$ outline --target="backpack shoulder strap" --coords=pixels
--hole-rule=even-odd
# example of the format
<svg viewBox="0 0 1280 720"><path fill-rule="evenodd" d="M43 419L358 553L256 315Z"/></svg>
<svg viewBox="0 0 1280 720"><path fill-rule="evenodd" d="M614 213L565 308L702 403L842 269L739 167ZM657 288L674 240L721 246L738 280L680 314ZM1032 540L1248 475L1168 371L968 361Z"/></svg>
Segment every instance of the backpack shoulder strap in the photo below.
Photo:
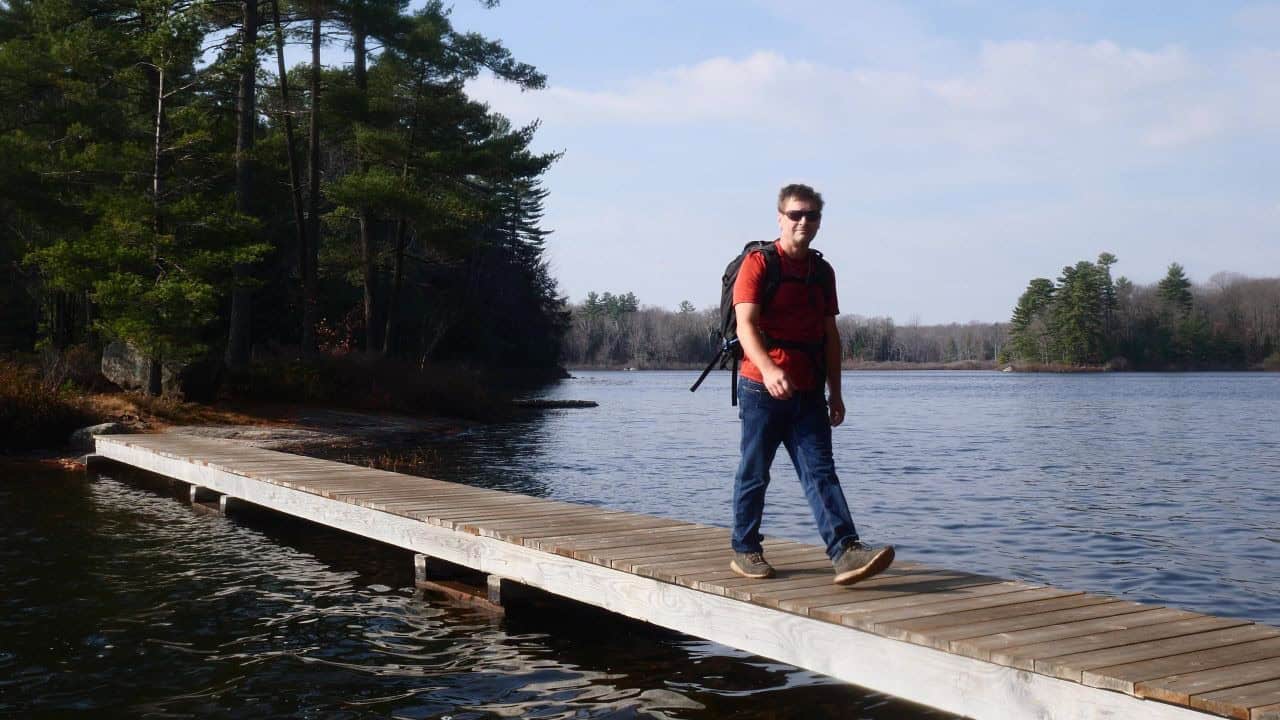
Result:
<svg viewBox="0 0 1280 720"><path fill-rule="evenodd" d="M834 269L825 259L820 252L811 249L810 253L814 256L814 261L811 266L811 276L806 282L819 284L824 294L828 309L833 303L835 294Z"/></svg>
<svg viewBox="0 0 1280 720"><path fill-rule="evenodd" d="M782 282L781 271L781 260L775 243L771 241L759 241L759 249L765 262L765 270L764 281L761 288L760 299L761 310L763 311L774 298Z"/></svg>

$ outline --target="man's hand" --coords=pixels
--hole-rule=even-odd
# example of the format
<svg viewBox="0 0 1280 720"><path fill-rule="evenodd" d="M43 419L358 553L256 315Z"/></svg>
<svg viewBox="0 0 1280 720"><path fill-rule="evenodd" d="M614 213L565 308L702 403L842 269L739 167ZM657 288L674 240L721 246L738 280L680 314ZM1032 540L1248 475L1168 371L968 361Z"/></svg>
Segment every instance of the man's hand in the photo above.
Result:
<svg viewBox="0 0 1280 720"><path fill-rule="evenodd" d="M831 426L836 427L842 424L845 417L846 409L842 397L838 394L833 394L828 398L829 416Z"/></svg>
<svg viewBox="0 0 1280 720"><path fill-rule="evenodd" d="M773 398L783 400L791 398L795 387L785 372L779 367L770 363L773 367L761 368L762 375L766 389Z"/></svg>

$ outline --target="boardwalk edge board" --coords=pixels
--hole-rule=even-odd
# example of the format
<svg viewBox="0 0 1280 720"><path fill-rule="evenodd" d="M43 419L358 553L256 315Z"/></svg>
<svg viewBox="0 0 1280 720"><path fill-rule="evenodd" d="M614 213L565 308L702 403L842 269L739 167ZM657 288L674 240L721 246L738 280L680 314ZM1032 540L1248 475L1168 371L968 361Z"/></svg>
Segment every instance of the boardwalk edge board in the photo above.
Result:
<svg viewBox="0 0 1280 720"><path fill-rule="evenodd" d="M252 478L131 443L127 436L97 437L97 453L106 458L331 527L495 575L632 618L722 644L925 705L973 718L1050 718L1068 720L1147 718L1154 720L1205 720L1207 713L1072 682L883 637L857 629L797 615L487 537L447 529L417 520Z"/></svg>

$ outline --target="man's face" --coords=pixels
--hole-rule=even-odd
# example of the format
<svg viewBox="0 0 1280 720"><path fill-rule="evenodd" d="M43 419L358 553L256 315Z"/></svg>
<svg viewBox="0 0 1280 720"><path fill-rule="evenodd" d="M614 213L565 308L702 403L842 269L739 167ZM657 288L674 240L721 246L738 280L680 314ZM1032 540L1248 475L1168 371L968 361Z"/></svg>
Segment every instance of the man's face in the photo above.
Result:
<svg viewBox="0 0 1280 720"><path fill-rule="evenodd" d="M780 232L780 239L784 245L801 248L807 248L818 231L821 220L821 214L815 202L793 198L788 198L779 212L778 217Z"/></svg>

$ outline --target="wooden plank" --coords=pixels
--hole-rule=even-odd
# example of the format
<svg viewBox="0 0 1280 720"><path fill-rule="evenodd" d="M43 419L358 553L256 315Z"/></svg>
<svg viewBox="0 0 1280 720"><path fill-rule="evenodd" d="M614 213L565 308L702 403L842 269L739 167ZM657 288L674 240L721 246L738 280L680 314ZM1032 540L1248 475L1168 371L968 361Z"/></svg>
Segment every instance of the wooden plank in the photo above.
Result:
<svg viewBox="0 0 1280 720"><path fill-rule="evenodd" d="M680 561L702 560L709 558L721 558L727 556L720 537L702 537L649 544L575 550L570 557L630 571L631 565L647 562Z"/></svg>
<svg viewBox="0 0 1280 720"><path fill-rule="evenodd" d="M813 610L829 607L834 604L844 606L893 598L909 602L913 599L930 599L942 601L946 598L937 597L944 592L999 583L998 579L957 572L937 571L911 576L899 576L895 582L878 587L870 587L861 583L846 588L854 593L838 593L833 590L822 591L812 595L782 600L777 607L782 610L816 617ZM823 619L839 623L838 616Z"/></svg>
<svg viewBox="0 0 1280 720"><path fill-rule="evenodd" d="M1251 720L1280 720L1280 703L1270 705L1257 707L1251 709Z"/></svg>
<svg viewBox="0 0 1280 720"><path fill-rule="evenodd" d="M444 508L430 512L429 516L444 527L460 526L466 524L480 524L510 520L548 519L570 515L577 516L583 513L582 506L540 500L536 502L516 502L456 508ZM598 510L592 509L593 514L598 514Z"/></svg>
<svg viewBox="0 0 1280 720"><path fill-rule="evenodd" d="M829 584L834 576L831 564L822 549L814 546L800 546L799 558L794 553L782 558L777 550L765 556L775 568L777 574L773 578L763 579L744 578L736 574L719 585L726 590L744 588L748 588L763 592L767 590L780 590ZM808 570L812 568L819 568L827 571L822 573L804 572L797 573L792 571L800 569ZM902 569L898 568L893 571L900 574Z"/></svg>
<svg viewBox="0 0 1280 720"><path fill-rule="evenodd" d="M353 495L375 491L391 491L403 489L411 489L420 490L425 493L486 495L493 492L465 486L438 485L434 487L427 483L408 485L402 482L387 480L369 476L354 475L340 476L327 472L318 472L308 475L291 472L286 475L274 475L270 473L261 473L254 478L273 480L285 480L309 491L336 499L345 494Z"/></svg>
<svg viewBox="0 0 1280 720"><path fill-rule="evenodd" d="M1171 678L1250 661L1273 658L1280 659L1280 636L1272 638L1149 660L1100 668L1083 672L1081 681L1087 685L1134 694L1138 694L1136 684L1143 684L1151 688L1161 687Z"/></svg>
<svg viewBox="0 0 1280 720"><path fill-rule="evenodd" d="M451 494L447 496L439 496L427 491L420 491L414 494L392 495L373 494L364 496L341 498L332 498L346 502L395 513L408 517L444 510L505 507L518 501L513 499L479 496L467 494ZM300 490L311 492L309 488L301 487ZM323 493L314 493L327 497L333 496Z"/></svg>
<svg viewBox="0 0 1280 720"><path fill-rule="evenodd" d="M1269 712L1265 707L1280 704L1280 679L1274 679L1269 681L1246 685L1191 697L1191 707L1242 720L1254 720L1254 709L1258 710L1257 716Z"/></svg>
<svg viewBox="0 0 1280 720"><path fill-rule="evenodd" d="M643 565L647 569L648 577L661 578L683 572L695 572L711 569L728 569L733 554L722 546L700 558L682 560L643 558L633 562L629 566ZM797 549L778 550L775 556L780 559L803 556L806 551ZM610 565L623 569L622 565ZM635 573L634 567L630 570Z"/></svg>
<svg viewBox="0 0 1280 720"><path fill-rule="evenodd" d="M496 520L486 525L486 529L495 530L510 530L517 531L527 528L535 528L540 529L550 525L556 525L565 526L562 520L517 518L516 519ZM580 514L584 526L594 518L601 523L614 522L645 517L634 514L618 511L604 510L597 507L583 505ZM577 526L567 526L566 533L576 530ZM428 518L430 514L422 513L421 517ZM471 533L472 530L465 527L461 528ZM671 525L679 521L666 521Z"/></svg>
<svg viewBox="0 0 1280 720"><path fill-rule="evenodd" d="M508 498L478 493L434 493L418 498L411 498L380 500L371 500L379 508L409 517L427 516L432 512L444 509L493 507L507 503L517 502L515 496Z"/></svg>
<svg viewBox="0 0 1280 720"><path fill-rule="evenodd" d="M385 509L403 514L414 512L423 512L434 509L489 508L505 507L517 501L494 497L478 496L466 494L452 494L446 497L427 491L419 490L414 492L378 493L364 495L335 498L347 502L377 509ZM519 504L528 504L527 499Z"/></svg>
<svg viewBox="0 0 1280 720"><path fill-rule="evenodd" d="M622 530L649 527L674 526L679 522L660 518L646 518L616 519L602 518L594 521L554 522L544 525L528 525L511 528L494 528L488 524L484 527L469 525L461 527L464 531L504 540L521 545L527 538L556 535L563 535L567 529L575 528L583 532L612 529Z"/></svg>
<svg viewBox="0 0 1280 720"><path fill-rule="evenodd" d="M688 524L674 527L648 528L622 533L612 533L580 534L532 539L525 543L527 547L572 557L574 551L647 544L672 540L678 538L727 538L729 531L723 528L694 524Z"/></svg>
<svg viewBox="0 0 1280 720"><path fill-rule="evenodd" d="M1107 666L1157 658L1258 639L1258 628L1247 621L1225 618L1206 617L1194 620L1182 621L1188 624L1199 623L1200 632L1179 634L1155 640L1088 652L1060 655L1035 661L1035 671L1075 682L1080 682L1084 671ZM1137 633L1165 626L1150 626L1132 631ZM1171 627L1179 623L1170 623L1166 625Z"/></svg>
<svg viewBox="0 0 1280 720"><path fill-rule="evenodd" d="M528 499L518 495L473 492L439 492L423 493L420 497L392 498L379 503L387 509L408 516L426 515L434 511L443 510L485 508L527 503Z"/></svg>
<svg viewBox="0 0 1280 720"><path fill-rule="evenodd" d="M998 618L980 622L953 622L947 625L929 624L933 621L942 621L949 616L944 616L876 624L875 631L886 636L948 650L952 641L965 638L978 637L997 633L1058 625L1112 615L1134 613L1142 608L1136 604L1098 596L1066 594L1057 598L1033 603L1024 603L1000 608L1014 613L1010 617ZM981 617L982 611L975 611L975 617Z"/></svg>
<svg viewBox="0 0 1280 720"><path fill-rule="evenodd" d="M712 536L687 539L680 536L664 542L640 544L631 547L601 548L575 551L573 557L585 558L589 555L614 564L610 565L622 570L624 562L630 568L629 572L638 572L639 568L654 565L665 565L682 570L694 561L703 560L719 561L726 567L733 554L726 545L730 534L727 530ZM767 539L762 542L767 549L783 548L780 552L786 553L793 552L788 541Z"/></svg>
<svg viewBox="0 0 1280 720"><path fill-rule="evenodd" d="M653 573L676 572L709 565L713 567L717 562L726 568L728 555L720 542L715 542L711 549L700 550L692 548L673 551L664 555L647 557L635 557L608 561L609 566L634 574L655 577Z"/></svg>
<svg viewBox="0 0 1280 720"><path fill-rule="evenodd" d="M445 507L427 511L413 511L410 516L430 524L473 534L477 534L479 528L496 530L511 527L515 528L561 526L565 523L573 522L585 524L589 522L598 523L607 515L594 508L583 508L574 510L564 514L558 514L534 519L523 517L490 520L481 526L465 517L472 513L483 512L483 509L463 508L463 521L450 520L450 515L457 516L457 512Z"/></svg>
<svg viewBox="0 0 1280 720"><path fill-rule="evenodd" d="M1135 683L1135 695L1177 704L1190 705L1190 697L1214 692L1235 687L1280 679L1280 662L1275 657L1251 661L1244 661L1226 666L1203 670L1196 670L1190 665L1188 670L1156 680Z"/></svg>
<svg viewBox="0 0 1280 720"><path fill-rule="evenodd" d="M768 607L777 608L780 602L797 597L809 597L819 593L835 591L849 592L856 588L867 589L894 581L908 574L917 575L924 571L900 569L891 574L883 574L851 586L834 586L834 574L829 563L825 559L813 561L812 565L804 561L805 556L801 554L799 558L800 562L792 567L813 568L811 572L797 572L794 578L789 579L780 572L777 578L767 581L756 580L743 583L732 580L721 583L724 596Z"/></svg>
<svg viewBox="0 0 1280 720"><path fill-rule="evenodd" d="M997 633L985 636L953 640L950 646L952 652L983 660L989 660L991 653L1018 646L1042 643L1108 632L1116 632L1149 625L1153 625L1198 617L1196 613L1168 608L1145 606L1143 611L1074 622L1068 624Z"/></svg>
<svg viewBox="0 0 1280 720"><path fill-rule="evenodd" d="M391 500L419 497L427 497L445 492L448 486L435 486L408 481L386 482L380 481L376 483L364 484L357 489L333 492L330 496L343 501L355 501L372 497L379 497ZM524 496L517 496L529 500L533 500Z"/></svg>
<svg viewBox="0 0 1280 720"><path fill-rule="evenodd" d="M581 548L573 553L572 557L583 559L590 556L603 561L640 560L667 557L671 551L689 550L692 545L702 552L712 553L727 565L733 555L727 545L730 534L727 529L707 536L664 538L657 542L610 547ZM790 547L791 542L774 540L765 542L765 546L771 550L775 547Z"/></svg>
<svg viewBox="0 0 1280 720"><path fill-rule="evenodd" d="M912 569L898 569L891 572L886 572L851 586L833 586L834 573L830 571L818 574L815 579L821 581L817 584L807 583L802 580L790 581L781 581L770 585L737 583L730 587L735 597L776 607L780 602L798 599L811 598L820 593L828 593L838 589L846 591L858 589L881 588L886 586L899 587L915 581L919 578L933 576L936 572L932 568ZM846 592L841 595L846 598L851 597Z"/></svg>
<svg viewBox="0 0 1280 720"><path fill-rule="evenodd" d="M644 576L694 589L727 597L729 589L721 584L731 580L743 579L738 574L729 569L729 558L725 557L719 564L709 563L705 566L669 568L655 565L647 567L639 573ZM776 580L783 580L800 576L817 577L824 574L828 581L831 577L829 565L805 559L803 554L797 554L798 560L775 563L775 568L778 574ZM755 582L770 582L769 578Z"/></svg>
<svg viewBox="0 0 1280 720"><path fill-rule="evenodd" d="M888 604L882 609L867 609L850 616L844 624L870 631L881 632L880 627L892 623L900 623L903 630L927 630L963 623L970 618L992 620L991 614L976 615L995 608L1007 615L1018 615L1018 611L1004 608L1040 601L1069 597L1083 597L1081 592L1043 586L1011 592L1000 592L972 597L925 604Z"/></svg>
<svg viewBox="0 0 1280 720"><path fill-rule="evenodd" d="M1223 625L1215 619L1198 613L1188 618L1118 631L1104 631L1069 638L1010 647L991 651L989 661L1034 672L1036 660L1046 660L1053 657L1135 645L1146 642L1221 629ZM1151 658L1139 658L1135 660L1118 660L1107 665L1122 664Z"/></svg>
<svg viewBox="0 0 1280 720"><path fill-rule="evenodd" d="M727 564L719 569L699 570L684 570L662 579L687 587L724 596L734 586L730 584L742 580L741 576L729 570ZM755 581L763 583L782 582L799 578L817 579L824 576L828 581L832 578L831 564L823 555L821 560L807 559L773 564L777 574L775 578Z"/></svg>
<svg viewBox="0 0 1280 720"><path fill-rule="evenodd" d="M1016 581L1003 581L964 586L953 589L947 589L900 596L892 596L882 599L822 605L810 610L811 616L854 627L856 617L866 613L882 610L915 605L928 605L963 599L1005 594L1041 588L1042 586Z"/></svg>

